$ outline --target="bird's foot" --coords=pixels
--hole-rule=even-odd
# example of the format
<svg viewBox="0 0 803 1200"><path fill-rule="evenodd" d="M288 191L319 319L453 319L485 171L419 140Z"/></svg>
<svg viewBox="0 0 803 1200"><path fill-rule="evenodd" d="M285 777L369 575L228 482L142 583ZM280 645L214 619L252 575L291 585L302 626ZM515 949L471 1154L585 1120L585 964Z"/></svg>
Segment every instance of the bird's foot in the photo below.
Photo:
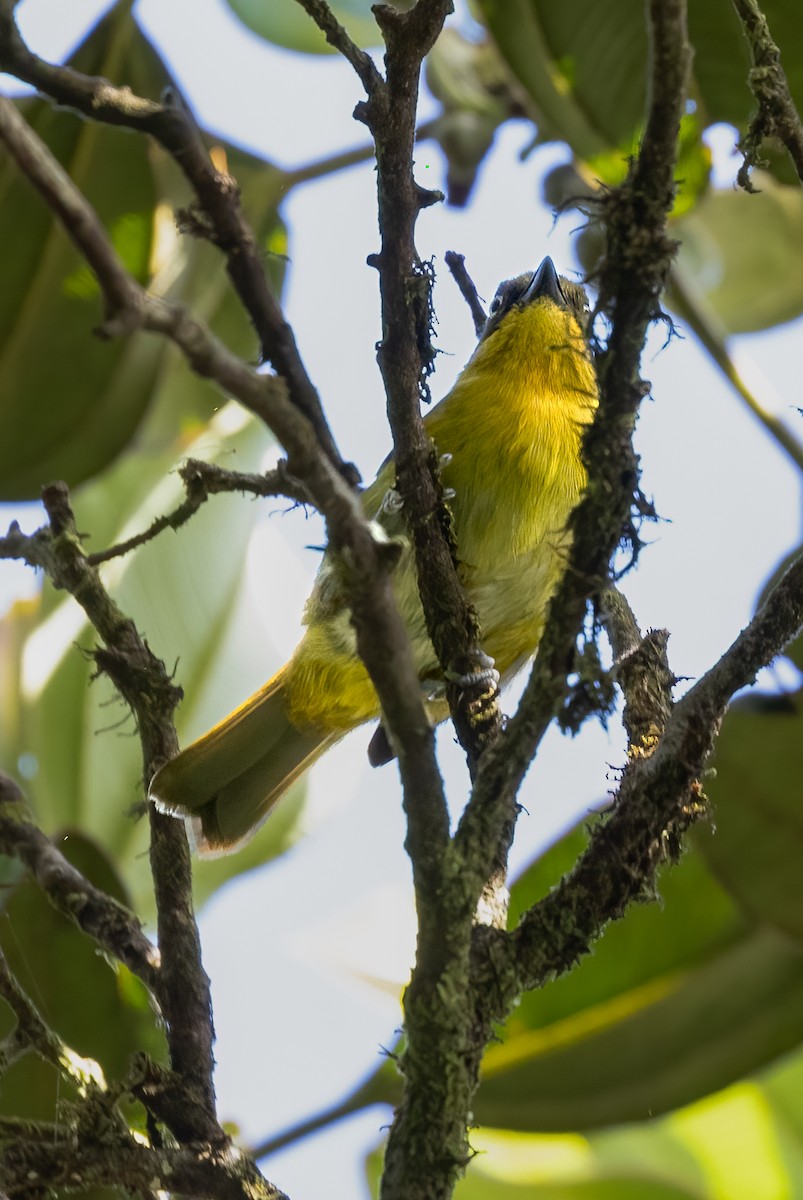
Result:
<svg viewBox="0 0 803 1200"><path fill-rule="evenodd" d="M445 675L448 680L465 690L492 685L498 690L500 675L495 668L495 660L479 649L470 654L469 671L446 670Z"/></svg>
<svg viewBox="0 0 803 1200"><path fill-rule="evenodd" d="M381 502L379 511L388 515L393 516L397 515L403 508L403 500L399 492L394 488L390 488L385 494Z"/></svg>
<svg viewBox="0 0 803 1200"><path fill-rule="evenodd" d="M498 702L500 676L491 657L479 650L474 650L459 665L460 669L445 671L447 679L459 688L456 721L464 724L465 733L480 750L494 740L502 727L502 717ZM464 735L460 734L461 740L465 744Z"/></svg>

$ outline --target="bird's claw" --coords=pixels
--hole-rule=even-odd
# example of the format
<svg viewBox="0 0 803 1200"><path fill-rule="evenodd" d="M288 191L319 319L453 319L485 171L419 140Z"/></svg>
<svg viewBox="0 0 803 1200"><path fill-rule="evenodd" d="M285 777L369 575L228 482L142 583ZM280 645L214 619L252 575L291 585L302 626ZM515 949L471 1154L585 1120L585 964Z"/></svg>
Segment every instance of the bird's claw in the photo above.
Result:
<svg viewBox="0 0 803 1200"><path fill-rule="evenodd" d="M489 684L496 686L500 681L500 674L495 668L495 660L481 651L476 651L472 656L473 661L476 665L470 672L464 673L448 670L444 672L446 679L464 689L477 687Z"/></svg>
<svg viewBox="0 0 803 1200"><path fill-rule="evenodd" d="M390 488L385 494L380 505L380 511L390 515L397 515L403 508L403 500L399 492L394 488Z"/></svg>

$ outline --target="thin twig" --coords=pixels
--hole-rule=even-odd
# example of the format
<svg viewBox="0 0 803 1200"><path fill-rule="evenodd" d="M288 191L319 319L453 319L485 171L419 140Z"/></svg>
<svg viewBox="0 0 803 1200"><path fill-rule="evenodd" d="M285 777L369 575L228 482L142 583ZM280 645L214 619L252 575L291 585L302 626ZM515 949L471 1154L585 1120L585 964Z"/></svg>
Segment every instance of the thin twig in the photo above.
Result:
<svg viewBox="0 0 803 1200"><path fill-rule="evenodd" d="M0 1079L11 1066L30 1051L31 1047L29 1042L20 1032L19 1027L15 1026L11 1033L0 1041Z"/></svg>
<svg viewBox="0 0 803 1200"><path fill-rule="evenodd" d="M666 650L669 635L666 630L651 630L643 638L627 600L618 589L609 588L601 596L602 617L615 656L614 673L624 695L623 725L627 734L630 755L651 753L664 730L672 708L672 688L676 681L669 667Z"/></svg>
<svg viewBox="0 0 803 1200"><path fill-rule="evenodd" d="M341 54L350 64L361 81L367 93L382 85L382 78L369 55L355 44L344 27L338 22L328 4L323 0L298 0L298 2L325 35L327 42Z"/></svg>
<svg viewBox="0 0 803 1200"><path fill-rule="evenodd" d="M55 1123L22 1119L9 1116L0 1116L0 1141L5 1141L13 1137L35 1140L54 1142L58 1141L59 1133L59 1125Z"/></svg>
<svg viewBox="0 0 803 1200"><path fill-rule="evenodd" d="M479 337L483 330L487 319L487 315L480 300L476 287L465 266L465 259L463 255L453 251L447 251L444 256L444 260L469 307L474 325L476 335Z"/></svg>
<svg viewBox="0 0 803 1200"><path fill-rule="evenodd" d="M786 75L781 65L780 51L772 38L766 18L755 0L733 0L734 7L741 22L750 48L752 63L747 82L758 104L758 109L739 145L744 161L737 175L738 184L749 192L754 191L750 178L750 169L760 164L761 143L768 137L778 137L786 147L799 177L803 183L803 125L791 95Z"/></svg>
<svg viewBox="0 0 803 1200"><path fill-rule="evenodd" d="M343 169L375 159L375 145L371 142L353 149L338 152L296 167L284 168L283 175L287 189L333 174ZM415 138L417 144L432 138L438 127L438 120L435 118L421 123L417 126Z"/></svg>
<svg viewBox="0 0 803 1200"><path fill-rule="evenodd" d="M175 531L188 521L213 494L236 492L264 497L273 496L284 496L300 504L311 503L309 493L300 482L290 476L282 460L274 470L261 474L231 471L201 460L189 459L178 470L187 494L185 500L169 513L155 519L145 531L104 550L91 553L86 557L89 564L95 566L126 554L150 541L168 528Z"/></svg>
<svg viewBox="0 0 803 1200"><path fill-rule="evenodd" d="M49 1027L34 1004L21 987L11 971L4 954L0 948L0 994L12 1011L16 1019L19 1039L26 1041L34 1051L77 1085L81 1093L93 1088L105 1090L106 1084L101 1066L94 1060L79 1055L63 1042Z"/></svg>
<svg viewBox="0 0 803 1200"><path fill-rule="evenodd" d="M182 1141L203 1141L218 1145L229 1140L217 1121L213 1079L215 1034L213 1021L210 982L203 967L200 938L193 911L191 855L183 825L150 805L150 858L157 912L157 929L162 960L160 996L167 1025L171 1066L186 1088L185 1110L182 1116ZM147 739L143 736L143 751L149 757Z"/></svg>

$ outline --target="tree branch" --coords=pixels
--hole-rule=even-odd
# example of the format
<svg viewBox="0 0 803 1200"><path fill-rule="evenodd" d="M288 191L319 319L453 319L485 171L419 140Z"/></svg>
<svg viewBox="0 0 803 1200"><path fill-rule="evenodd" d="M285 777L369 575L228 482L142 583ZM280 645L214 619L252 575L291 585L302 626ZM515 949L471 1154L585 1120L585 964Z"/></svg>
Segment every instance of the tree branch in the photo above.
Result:
<svg viewBox="0 0 803 1200"><path fill-rule="evenodd" d="M92 1120L92 1113L77 1109L74 1141L46 1149L20 1140L0 1154L0 1169L12 1195L34 1194L33 1180L51 1179L68 1189L85 1189L87 1181L124 1183L136 1190L147 1173L149 1195L155 1179L166 1190L181 1192L180 1178L193 1180L191 1194L275 1198L282 1194L264 1181L249 1158L234 1151L217 1121L214 1104L211 1007L191 901L190 857L182 824L152 811L152 855L162 967L151 981L166 1022L172 1072L159 1071L158 1088L150 1071L128 1085L182 1143L200 1144L203 1148L179 1152L136 1147L137 1164L127 1158L133 1145L122 1121L114 1123L118 1139L106 1146L86 1136L79 1122ZM106 645L94 657L135 713L143 749L146 776L175 750L175 735L170 717L180 694L134 628L109 597L81 547L64 484L46 487L42 496L51 524L26 539L15 525L0 543L0 554L20 558L46 571L55 586L73 594ZM92 1068L67 1049L45 1028L6 976L1 978L0 990L17 1014L20 1032L51 1061L57 1060L79 1081L93 1079ZM57 855L43 844L37 831L23 830L23 841L16 847L24 859L48 870L51 881L53 863L67 879ZM7 1062L20 1052L20 1034L1 1048ZM74 906L79 912L91 911L81 899L97 900L78 879L81 896ZM28 1165L24 1173L14 1174L21 1163ZM176 1154L179 1174L171 1174Z"/></svg>
<svg viewBox="0 0 803 1200"><path fill-rule="evenodd" d="M213 1030L208 979L203 969L199 937L193 914L189 847L182 824L151 810L151 861L157 909L157 927L161 958L159 1001L166 1024L171 1063L187 1088L188 1108L193 1109L193 1140L216 1142L226 1140L215 1115L213 1083ZM50 521L51 536L43 565L55 585L72 593L106 644L94 652L96 666L108 676L135 715L143 752L144 777L149 780L157 765L176 753L177 743L171 715L182 693L169 680L163 663L154 656L129 619L125 618L103 587L97 569L90 566L80 544L65 484L53 484L43 490L43 502Z"/></svg>
<svg viewBox="0 0 803 1200"><path fill-rule="evenodd" d="M610 314L611 329L607 347L598 357L600 400L598 412L583 441L583 456L588 475L587 491L568 521L573 543L565 572L550 605L548 622L519 708L499 740L483 758L470 803L458 828L457 842L465 862L480 863L505 834L509 816L499 797L514 797L543 736L566 693L566 677L573 665L575 645L589 598L606 586L610 560L623 537L634 538L631 515L638 488L638 465L631 441L635 415L646 390L639 378L639 364L647 328L660 312L659 299L676 246L666 234L666 221L673 202L677 135L683 110L690 57L684 0L650 0L651 58L651 99L641 149L622 185L608 194L603 213L607 235L607 250L600 277L599 307Z"/></svg>
<svg viewBox="0 0 803 1200"><path fill-rule="evenodd" d="M583 856L558 886L523 917L515 933L498 939L486 965L488 985L494 989L510 968L506 1005L512 1004L521 989L541 987L546 980L575 967L578 956L587 952L608 922L621 916L633 900L654 894L656 872L667 857L676 855L684 829L706 811L699 781L712 750L722 717L733 694L753 681L757 671L768 665L803 627L803 558L797 560L772 589L761 609L715 665L698 681L675 707L654 753L630 756L610 816L599 823Z"/></svg>
<svg viewBox="0 0 803 1200"><path fill-rule="evenodd" d="M425 36L417 42L397 10L382 5L373 9L386 41L387 81L376 71L355 66L369 99L354 114L368 125L376 144L381 252L371 260L379 268L384 335L377 354L386 390L399 489L415 545L420 588L423 584L422 563L432 568L431 554L422 548L428 532L440 524L430 520L436 509L443 519L446 510L436 482L437 460L421 421L419 399L434 356L429 339L429 281L422 271L414 244L414 225L420 209L436 197L419 189L411 174L420 65L451 7L449 0L424 0L430 23ZM430 789L404 790L408 827L407 848L412 860L420 913L435 901L441 890L441 857L448 841L449 821L440 777L433 774ZM298 0L335 46L351 62L354 56L348 37L335 20L325 0ZM439 562L456 581L456 571L442 528L433 536L440 544ZM461 604L452 610L449 596L438 595L442 618L450 622L466 605L461 589ZM429 629L432 610L422 594Z"/></svg>
<svg viewBox="0 0 803 1200"><path fill-rule="evenodd" d="M738 147L744 157L744 162L737 175L738 184L748 192L754 191L750 178L750 171L753 166L760 165L760 149L764 138L776 137L783 142L803 183L803 126L790 92L787 79L782 67L780 51L772 38L766 18L755 0L733 0L734 7L740 20L750 48L752 63L747 82L758 104L758 109Z"/></svg>
<svg viewBox="0 0 803 1200"><path fill-rule="evenodd" d="M141 980L158 1001L160 992L159 977L160 952L144 934L138 918L112 897L97 888L68 862L41 830L16 811L22 798L18 788L8 776L0 771L0 852L23 862L55 908L96 941L99 946L123 963Z"/></svg>
<svg viewBox="0 0 803 1200"><path fill-rule="evenodd" d="M323 0L298 0L336 48L351 62L365 86L367 98L354 112L369 128L375 141L381 249L370 261L379 270L383 333L377 355L387 397L389 423L393 436L397 484L415 551L419 588L429 636L448 682L446 691L457 734L473 770L485 745L491 743L502 723L499 708L482 679L475 688L464 684L483 664L478 620L459 580L451 520L440 486L437 454L422 424L419 400L429 398L427 379L433 368L435 353L431 343L431 269L420 262L414 242L415 226L420 210L442 199L441 194L418 186L412 170L420 65L436 40L452 7L451 0L420 0L410 12L402 13L389 4L379 4L373 10L385 41L386 78L355 60L354 48ZM432 815L427 820L430 830L446 828L441 816L434 825Z"/></svg>
<svg viewBox="0 0 803 1200"><path fill-rule="evenodd" d="M0 1152L0 1176L10 1200L37 1200L45 1191L54 1190L60 1195L93 1191L100 1187L119 1187L130 1195L141 1193L150 1196L155 1193L221 1200L287 1200L285 1194L264 1179L246 1156L240 1154L231 1146L197 1155L191 1148L147 1147L130 1138L100 1139L80 1136L59 1126L60 1138L52 1143L39 1140L32 1144L24 1137L8 1144Z"/></svg>
<svg viewBox="0 0 803 1200"><path fill-rule="evenodd" d="M607 206L608 254L601 282L601 298L611 315L611 337L600 363L601 399L599 414L584 440L583 453L589 481L585 496L569 521L573 542L565 574L550 607L548 623L522 704L505 732L482 755L472 795L455 835L448 879L461 881L449 891L451 926L440 931L451 970L435 976L438 988L429 993L427 975L417 972L404 1000L409 1044L404 1056L405 1097L389 1138L382 1197L448 1196L467 1159L465 1123L478 1077L479 1060L501 1010L491 999L500 993L492 979L475 968L477 949L507 936L492 928L472 932L464 910L468 897L477 896L494 868L505 856L512 836L517 788L542 736L563 696L588 598L604 586L611 558L629 524L639 476L631 441L636 409L645 391L637 374L648 323L654 318L674 246L666 236L666 221L672 202L677 133L684 104L689 57L683 0L650 0L653 89L641 151L622 186L610 195ZM573 939L555 929L557 941L571 952ZM465 934L473 945L468 963L463 960ZM453 1116L462 1105L463 1130L458 1130ZM464 990L453 1005L449 986ZM418 1086L414 1113L407 1096ZM465 1016L466 993L476 1007ZM418 1175L413 1161L416 1156L424 1167Z"/></svg>

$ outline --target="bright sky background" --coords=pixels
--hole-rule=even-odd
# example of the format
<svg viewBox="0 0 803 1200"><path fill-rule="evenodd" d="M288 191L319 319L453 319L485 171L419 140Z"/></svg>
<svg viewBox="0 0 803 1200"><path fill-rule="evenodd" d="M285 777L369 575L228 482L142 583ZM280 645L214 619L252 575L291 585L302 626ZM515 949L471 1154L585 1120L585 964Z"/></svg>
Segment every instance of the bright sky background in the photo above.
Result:
<svg viewBox="0 0 803 1200"><path fill-rule="evenodd" d="M402 981L411 962L414 936L396 769L371 772L365 761L366 735L357 733L330 753L313 775L307 837L286 858L222 891L206 908L201 919L207 966L214 985L220 1114L239 1123L246 1139L260 1139L338 1099L377 1064L380 1046L391 1046L399 1020L398 993L360 980ZM672 666L678 675L696 677L722 652L750 616L761 584L801 535L800 493L794 472L688 336L663 350L660 330L651 340L643 371L653 384L653 399L643 406L638 435L646 492L666 521L645 530L649 547L624 587L643 627L669 627ZM295 192L284 212L292 235L286 307L310 373L318 386L343 451L369 478L390 447L373 345L379 336L377 275L364 262L378 245L372 166L363 166ZM272 50L250 36L218 0L140 0L138 15L177 76L202 124L287 166L297 165L364 142L366 132L350 116L362 92L350 68L337 59L313 60ZM551 146L518 163L531 134L523 123L504 127L468 210L429 209L417 226L419 252L436 259L439 359L432 394L443 396L472 349L471 319L441 261L448 248L462 252L482 294L490 299L499 280L535 266L547 252L566 274L576 266L569 246L576 216L554 223L540 202L540 179L565 153ZM608 766L622 761L622 740L590 725L575 743L552 733L526 783L513 864L520 869L543 842L605 796ZM273 518L256 535L249 564L275 641L290 653L298 636L300 610L319 559L303 547L321 540L317 528L293 515ZM377 1109L270 1160L265 1172L295 1200L323 1195L332 1200L363 1195L361 1153L375 1144L389 1114ZM800 402L800 321L779 331L739 339L740 363L760 378L763 401L790 419ZM33 48L47 57L61 56L106 5L98 0L24 0L18 15ZM443 733L444 769L456 805L466 791L461 756ZM419 179L439 187L443 168L436 146L424 143L416 153ZM33 585L32 573L0 563L0 603ZM719 171L726 186L737 170L728 130L717 139ZM36 513L0 512L0 525L18 514L25 529L37 524ZM276 541L287 538L280 569L265 548Z"/></svg>

